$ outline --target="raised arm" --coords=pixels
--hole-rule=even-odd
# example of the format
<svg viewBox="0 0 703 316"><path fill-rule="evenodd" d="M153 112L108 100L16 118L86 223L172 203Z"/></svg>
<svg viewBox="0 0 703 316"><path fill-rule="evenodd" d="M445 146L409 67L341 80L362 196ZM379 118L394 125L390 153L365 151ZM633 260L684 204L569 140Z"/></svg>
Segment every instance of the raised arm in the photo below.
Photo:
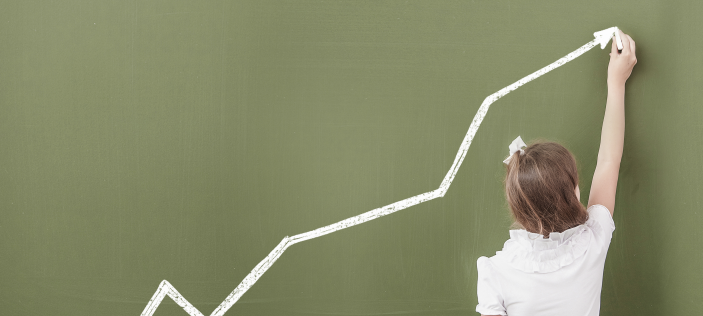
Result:
<svg viewBox="0 0 703 316"><path fill-rule="evenodd" d="M601 135L601 139L596 169L593 178L589 197L588 206L599 204L605 206L613 215L619 169L623 150L625 123L625 106L624 102L625 88L625 82L629 77L636 62L635 43L631 37L618 30L623 44L623 51L619 54L613 37L608 72L608 93Z"/></svg>

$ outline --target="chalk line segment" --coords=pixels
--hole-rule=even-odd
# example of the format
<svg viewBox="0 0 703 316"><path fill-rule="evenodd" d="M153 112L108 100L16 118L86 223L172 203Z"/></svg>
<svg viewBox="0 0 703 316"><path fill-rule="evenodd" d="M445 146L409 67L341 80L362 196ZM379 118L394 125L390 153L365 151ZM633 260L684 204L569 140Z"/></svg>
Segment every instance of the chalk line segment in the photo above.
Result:
<svg viewBox="0 0 703 316"><path fill-rule="evenodd" d="M346 219L333 224L291 237L286 236L241 282L213 312L210 316L223 316L256 281L266 272L288 247L294 244L366 222L445 195L466 155L472 141L491 104L523 85L572 60L583 54L599 44L603 47L610 38L607 34L612 29L618 30L615 27L594 33L595 39L574 51L552 63L485 98L474 117L467 133L464 138L453 163L438 189L417 195ZM204 316L181 295L171 284L163 280L140 316L152 316L158 306L166 295L170 297L191 316Z"/></svg>
<svg viewBox="0 0 703 316"><path fill-rule="evenodd" d="M235 304L239 299L273 264L291 244L290 241L290 237L286 236L270 253L270 254L263 259L244 279L227 297L213 312L210 316L221 316Z"/></svg>
<svg viewBox="0 0 703 316"><path fill-rule="evenodd" d="M430 200L439 197L436 190L424 193L384 206L338 222L330 225L326 226L304 233L293 236L293 244L321 236L346 228L364 223L369 221L398 211Z"/></svg>
<svg viewBox="0 0 703 316"><path fill-rule="evenodd" d="M163 299L167 295L191 316L204 316L201 312L186 300L167 280L163 280L160 285L158 289L152 297L147 306L141 315L152 315L160 304Z"/></svg>
<svg viewBox="0 0 703 316"><path fill-rule="evenodd" d="M600 43L600 38L595 39L556 61L542 68L489 96L485 98L478 110L461 145L453 164L450 168L442 183L440 184L441 196L445 195L466 155L474 137L491 104L511 92L523 85L576 58L588 51Z"/></svg>
<svg viewBox="0 0 703 316"><path fill-rule="evenodd" d="M238 301L238 300L273 264L282 254L287 248L296 243L318 237L346 228L364 223L369 221L401 210L421 203L439 197L438 190L434 190L384 206L338 222L333 224L291 237L285 237L274 250L255 267L235 289L211 315L214 316L221 316Z"/></svg>

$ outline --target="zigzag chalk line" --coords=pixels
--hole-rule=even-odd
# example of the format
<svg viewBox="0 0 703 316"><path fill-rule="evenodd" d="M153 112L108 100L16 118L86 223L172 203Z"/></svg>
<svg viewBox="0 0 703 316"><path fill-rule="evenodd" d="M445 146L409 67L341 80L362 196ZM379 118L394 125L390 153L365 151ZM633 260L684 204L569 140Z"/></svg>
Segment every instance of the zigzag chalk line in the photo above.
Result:
<svg viewBox="0 0 703 316"><path fill-rule="evenodd" d="M244 279L211 314L211 316L223 316L256 281L266 272L288 247L294 244L366 222L445 195L466 155L472 141L491 104L519 87L576 58L599 44L603 48L617 30L617 26L594 33L595 39L545 67L486 97L479 108L459 149L453 163L438 189L417 195L346 219L333 224L291 237L286 236ZM152 316L163 299L167 295L172 299L191 316L205 316L186 300L168 281L163 280L140 316Z"/></svg>

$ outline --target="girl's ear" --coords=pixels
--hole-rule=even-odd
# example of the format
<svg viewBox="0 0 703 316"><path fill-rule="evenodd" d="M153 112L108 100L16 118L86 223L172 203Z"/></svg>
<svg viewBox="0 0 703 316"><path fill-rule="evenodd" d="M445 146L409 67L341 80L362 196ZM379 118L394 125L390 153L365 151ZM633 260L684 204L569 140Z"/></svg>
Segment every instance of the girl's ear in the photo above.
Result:
<svg viewBox="0 0 703 316"><path fill-rule="evenodd" d="M575 189L575 193L579 202L580 202L580 190L578 184L577 184Z"/></svg>

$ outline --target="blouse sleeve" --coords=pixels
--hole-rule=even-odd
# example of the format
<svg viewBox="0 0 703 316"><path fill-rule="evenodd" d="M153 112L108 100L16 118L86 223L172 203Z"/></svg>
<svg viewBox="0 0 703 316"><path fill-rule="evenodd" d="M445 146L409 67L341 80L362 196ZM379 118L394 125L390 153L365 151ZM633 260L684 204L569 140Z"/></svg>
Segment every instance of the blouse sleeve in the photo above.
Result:
<svg viewBox="0 0 703 316"><path fill-rule="evenodd" d="M594 228L601 244L607 246L609 245L612 238L612 234L615 229L615 225L612 216L609 211L606 207L602 205L596 204L588 208L590 226Z"/></svg>
<svg viewBox="0 0 703 316"><path fill-rule="evenodd" d="M503 305L503 299L500 290L500 285L495 282L492 272L493 272L491 265L487 257L480 257L477 261L478 278L477 285L478 304L476 308L477 312L483 315L507 315L506 309Z"/></svg>

